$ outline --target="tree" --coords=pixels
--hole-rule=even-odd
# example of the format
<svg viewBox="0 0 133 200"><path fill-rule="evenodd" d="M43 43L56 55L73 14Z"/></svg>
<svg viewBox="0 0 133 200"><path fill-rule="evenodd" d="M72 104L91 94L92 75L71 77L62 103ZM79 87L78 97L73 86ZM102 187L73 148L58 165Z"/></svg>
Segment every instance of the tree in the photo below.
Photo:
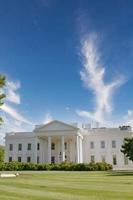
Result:
<svg viewBox="0 0 133 200"><path fill-rule="evenodd" d="M129 160L133 161L133 138L125 138L124 140L124 144L122 146L121 152L124 153L125 156L129 158Z"/></svg>
<svg viewBox="0 0 133 200"><path fill-rule="evenodd" d="M5 94L3 93L2 89L5 85L6 81L6 77L5 76L0 74L0 106L4 105L3 104L3 99L5 98ZM0 123L4 122L3 121L2 117L0 117Z"/></svg>
<svg viewBox="0 0 133 200"><path fill-rule="evenodd" d="M4 160L4 154L5 150L3 146L1 144L0 146L0 162L3 162Z"/></svg>

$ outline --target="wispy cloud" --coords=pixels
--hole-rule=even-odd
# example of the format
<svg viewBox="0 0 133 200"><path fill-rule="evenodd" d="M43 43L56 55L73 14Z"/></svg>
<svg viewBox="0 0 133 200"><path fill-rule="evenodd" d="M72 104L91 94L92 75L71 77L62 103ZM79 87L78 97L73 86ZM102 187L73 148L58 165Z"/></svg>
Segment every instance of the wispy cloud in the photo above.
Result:
<svg viewBox="0 0 133 200"><path fill-rule="evenodd" d="M70 111L71 109L71 107L70 106L66 106L65 109L66 111Z"/></svg>
<svg viewBox="0 0 133 200"><path fill-rule="evenodd" d="M16 104L20 104L20 96L17 91L18 91L18 90L20 87L20 82L19 81L15 82L11 81L7 81L6 88L5 86L6 97L7 95L6 101L8 101Z"/></svg>
<svg viewBox="0 0 133 200"><path fill-rule="evenodd" d="M5 104L0 108L7 113L13 118L18 121L21 122L31 125L32 125L34 124L29 121L19 113L18 112L17 110L6 104ZM20 126L20 123L19 124Z"/></svg>
<svg viewBox="0 0 133 200"><path fill-rule="evenodd" d="M33 129L33 126L26 124L14 119L13 117L9 117L11 116L5 112L6 111L1 110L2 116L4 120L4 122L1 127L0 136L0 141L1 145L3 143L4 145L4 137L5 133L10 132L20 132L31 131L31 126Z"/></svg>
<svg viewBox="0 0 133 200"><path fill-rule="evenodd" d="M44 124L51 122L53 119L52 114L51 116L50 112L47 112L45 115L45 117L43 123Z"/></svg>
<svg viewBox="0 0 133 200"><path fill-rule="evenodd" d="M105 82L105 68L103 67L102 66L99 53L98 50L98 38L97 36L94 32L93 34L89 34L84 40L82 40L81 54L83 62L83 67L81 71L80 70L81 79L85 85L87 89L91 90L93 92L95 105L94 111L92 112L84 110L77 110L77 114L82 117L87 117L100 122L105 123L107 118L111 113L113 109L112 103L112 99L113 95L117 88L118 88L125 82L125 78L122 76L117 77L116 79L110 82L109 83Z"/></svg>
<svg viewBox="0 0 133 200"><path fill-rule="evenodd" d="M4 120L4 124L2 125L1 130L3 133L8 131L20 131L25 130L25 126L28 130L29 127L33 127L34 124L30 121L24 116L19 112L15 105L20 105L21 103L21 97L19 89L20 89L21 85L19 81L17 81L9 80L7 77L6 87L5 85L4 89L0 91L3 92L7 95L6 96L4 105L1 106L1 110L2 116Z"/></svg>
<svg viewBox="0 0 133 200"><path fill-rule="evenodd" d="M126 125L129 125L133 127L133 110L129 109L126 114L123 118L124 123L122 124Z"/></svg>
<svg viewBox="0 0 133 200"><path fill-rule="evenodd" d="M133 110L128 110L128 116L132 116L133 118Z"/></svg>
<svg viewBox="0 0 133 200"><path fill-rule="evenodd" d="M123 124L128 125L132 127L133 127L133 119L131 119Z"/></svg>

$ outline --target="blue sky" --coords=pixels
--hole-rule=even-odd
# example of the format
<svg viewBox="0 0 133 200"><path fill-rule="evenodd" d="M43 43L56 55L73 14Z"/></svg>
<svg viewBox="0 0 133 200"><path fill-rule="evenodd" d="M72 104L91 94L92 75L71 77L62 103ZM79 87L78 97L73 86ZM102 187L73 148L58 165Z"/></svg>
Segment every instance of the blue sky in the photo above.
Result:
<svg viewBox="0 0 133 200"><path fill-rule="evenodd" d="M12 0L0 0L0 72L6 74L8 83L6 90L7 98L5 105L1 112L5 119L5 123L2 128L2 132L14 130L29 130L33 128L32 124L36 124L45 122L50 119L57 119L69 122L87 122L98 121L102 124L113 126L129 122L132 123L133 111L133 94L132 90L133 82L133 12L133 1L127 0L113 0L109 1L105 0L100 1L96 0L69 0L65 1L57 0Z"/></svg>

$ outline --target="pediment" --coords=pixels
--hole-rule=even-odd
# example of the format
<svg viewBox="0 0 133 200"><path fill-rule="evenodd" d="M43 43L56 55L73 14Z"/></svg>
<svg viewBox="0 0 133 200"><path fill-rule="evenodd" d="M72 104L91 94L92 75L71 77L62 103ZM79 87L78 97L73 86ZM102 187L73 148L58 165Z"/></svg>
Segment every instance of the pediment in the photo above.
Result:
<svg viewBox="0 0 133 200"><path fill-rule="evenodd" d="M59 121L56 120L52 121L46 124L42 125L39 126L35 128L34 132L39 132L54 131L77 131L78 129L78 128L72 125L70 125L66 123Z"/></svg>

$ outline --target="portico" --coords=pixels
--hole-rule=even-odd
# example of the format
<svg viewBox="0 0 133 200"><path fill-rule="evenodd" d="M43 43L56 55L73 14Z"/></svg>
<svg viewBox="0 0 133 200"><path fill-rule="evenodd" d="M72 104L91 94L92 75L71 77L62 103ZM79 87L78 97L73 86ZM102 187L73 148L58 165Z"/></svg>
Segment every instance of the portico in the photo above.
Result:
<svg viewBox="0 0 133 200"><path fill-rule="evenodd" d="M82 163L83 161L82 148L82 139L83 139L78 128L74 126L55 120L45 125L39 126L36 127L34 131L34 144L35 146L34 151L35 149L34 156L35 162L37 162L37 157L39 157L40 163L48 163L73 162ZM38 153L37 149L37 145L38 141L40 144L40 150Z"/></svg>

